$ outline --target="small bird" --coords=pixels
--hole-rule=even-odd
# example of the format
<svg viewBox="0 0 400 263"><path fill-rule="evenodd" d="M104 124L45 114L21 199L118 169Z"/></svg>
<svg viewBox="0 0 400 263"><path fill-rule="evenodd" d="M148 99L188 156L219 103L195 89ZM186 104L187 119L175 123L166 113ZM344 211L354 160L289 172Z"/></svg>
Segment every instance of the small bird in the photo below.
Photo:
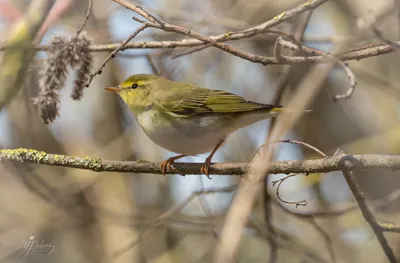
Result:
<svg viewBox="0 0 400 263"><path fill-rule="evenodd" d="M201 172L208 176L212 157L230 133L254 123L275 116L285 110L281 106L277 106L249 101L237 95L225 91L209 89L190 84L172 81L163 77L147 74L137 74L129 77L118 86L104 88L108 90L117 92L131 111L144 131L151 140L160 146L172 152L179 154L162 162L161 169L164 175L175 160L188 156L211 152L202 166Z"/></svg>

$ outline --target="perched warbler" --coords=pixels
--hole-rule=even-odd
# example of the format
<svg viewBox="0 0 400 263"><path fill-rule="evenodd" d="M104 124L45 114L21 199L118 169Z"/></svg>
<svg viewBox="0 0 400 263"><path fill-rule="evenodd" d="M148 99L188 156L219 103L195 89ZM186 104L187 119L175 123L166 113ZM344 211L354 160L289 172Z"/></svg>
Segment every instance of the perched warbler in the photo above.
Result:
<svg viewBox="0 0 400 263"><path fill-rule="evenodd" d="M283 111L282 106L277 106L248 101L241 97L222 90L213 90L186 83L175 82L159 76L144 74L137 74L129 77L119 86L105 88L118 93L134 115L144 131L151 140L160 146L170 151L180 154L164 161L161 166L161 170L165 174L175 160L187 156L191 156L211 151L200 171L208 176L212 157L230 133L254 123L274 116Z"/></svg>

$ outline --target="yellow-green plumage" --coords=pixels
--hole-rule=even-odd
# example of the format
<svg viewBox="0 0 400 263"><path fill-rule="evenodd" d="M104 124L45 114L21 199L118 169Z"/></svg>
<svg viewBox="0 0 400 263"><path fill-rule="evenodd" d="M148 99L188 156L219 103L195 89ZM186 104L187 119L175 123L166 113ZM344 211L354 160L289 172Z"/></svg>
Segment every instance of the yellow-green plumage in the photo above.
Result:
<svg viewBox="0 0 400 263"><path fill-rule="evenodd" d="M211 151L218 142L225 139L231 132L264 119L274 116L282 110L281 106L276 106L248 101L237 95L220 90L205 89L191 84L176 82L158 76L143 74L138 74L130 77L121 84L115 88L108 88L118 92L121 97L129 107L143 129L150 138L156 143L167 150L186 155L194 155Z"/></svg>

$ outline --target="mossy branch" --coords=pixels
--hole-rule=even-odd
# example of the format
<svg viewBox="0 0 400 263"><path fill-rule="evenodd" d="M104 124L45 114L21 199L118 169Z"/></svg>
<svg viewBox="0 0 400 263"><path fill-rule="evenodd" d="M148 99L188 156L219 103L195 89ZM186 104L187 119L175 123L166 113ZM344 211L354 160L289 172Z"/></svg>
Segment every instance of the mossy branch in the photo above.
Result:
<svg viewBox="0 0 400 263"><path fill-rule="evenodd" d="M99 172L143 173L161 174L161 162L134 161L103 160L99 158L89 157L86 156L82 157L52 154L41 151L30 149L20 148L18 149L4 149L0 150L0 161L10 160L9 161L49 165L88 170ZM319 159L296 161L286 161L272 162L269 167L269 173L282 173L286 174L293 173L302 173L306 174L313 173L324 173L334 171L348 171L379 168L383 169L400 170L400 155L389 155L367 154L365 155L353 155L335 156ZM248 167L248 163L216 163L211 165L210 170L210 174L219 175L244 175ZM170 171L169 169L166 174L197 175L201 174L200 169L203 163L175 163ZM350 157L354 161L350 163L347 161Z"/></svg>

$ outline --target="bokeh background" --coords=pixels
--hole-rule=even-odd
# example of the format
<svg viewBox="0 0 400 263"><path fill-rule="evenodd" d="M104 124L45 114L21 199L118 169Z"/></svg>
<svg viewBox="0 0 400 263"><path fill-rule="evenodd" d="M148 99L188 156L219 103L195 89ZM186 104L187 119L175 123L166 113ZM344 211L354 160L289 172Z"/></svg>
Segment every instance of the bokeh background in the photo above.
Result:
<svg viewBox="0 0 400 263"><path fill-rule="evenodd" d="M240 179L233 176L212 176L212 180L199 176L103 173L39 165L2 162L0 168L0 262L158 262L210 262L227 212L234 194L234 186L231 190L218 193L218 189L236 185ZM101 75L97 75L79 102L70 98L74 75L70 75L61 95L60 117L52 124L45 126L31 100L38 94L38 74L45 52L39 52L25 77L25 84L7 107L0 112L0 148L31 148L59 154L100 157L105 159L161 161L174 155L155 145L143 132L120 99L112 93L105 91L104 87L118 84L131 74L142 73L159 74L174 80L194 83L206 87L230 91L248 99L266 103L275 102L285 105L301 80L313 65L264 66L246 61L212 47L187 55L175 57L190 48L125 50L107 64ZM303 116L294 128L281 137L307 142L331 156L338 147L348 153L399 154L400 150L400 90L399 59L396 53L348 62L359 83L351 99L334 102L328 92L343 93L348 87L348 80L341 67L332 70L319 93L308 107L314 111ZM280 195L287 201L307 200L307 206L296 207L277 201L273 203L273 225L276 230L275 241L278 245L278 262L347 262L387 262L382 249L358 209L338 215L333 213L356 205L340 171L326 174L299 175L286 181L280 188ZM215 35L248 28L268 20L303 2L292 0L269 1L263 0L154 0L130 2L141 5L152 14L168 22L190 28L205 35ZM387 0L330 1L313 11L302 39L304 44L326 51L351 38L359 32L359 19L369 16L393 3ZM96 45L121 42L140 25L132 19L132 12L107 0L95 0L85 30ZM379 221L399 222L399 202L397 198L400 181L399 172L382 170L356 172L357 178ZM267 262L271 253L264 213L264 205L261 195L256 202L238 252L237 262ZM248 162L267 137L272 121L266 120L234 133L212 160L230 162ZM54 7L59 11L43 33L41 43L46 44L53 35L73 36L83 21L88 5L87 1L58 0ZM23 16L30 1L14 0L0 0L0 41L6 41L10 26ZM272 56L277 34L261 34L252 38L229 42L234 46L255 54ZM316 154L297 145L281 144L273 157L279 160L317 158ZM386 38L396 41L399 37L399 9L395 8L376 25ZM157 41L182 39L179 35L148 28L133 41ZM21 247L32 238L40 244L56 244L54 252L32 251L25 259L20 253ZM301 14L271 29L293 34L308 14ZM183 208L163 219L158 219L161 214L182 203L196 192L214 189L212 194L198 195ZM385 234L394 250L399 256L399 234ZM357 46L378 42L378 38L371 33L357 42ZM94 52L94 71L109 52ZM270 183L284 175L273 175L267 185L271 196L276 201L276 188ZM207 155L184 158L182 162L203 162ZM307 217L296 216L291 212L312 214ZM324 216L312 216L315 211L323 212Z"/></svg>

